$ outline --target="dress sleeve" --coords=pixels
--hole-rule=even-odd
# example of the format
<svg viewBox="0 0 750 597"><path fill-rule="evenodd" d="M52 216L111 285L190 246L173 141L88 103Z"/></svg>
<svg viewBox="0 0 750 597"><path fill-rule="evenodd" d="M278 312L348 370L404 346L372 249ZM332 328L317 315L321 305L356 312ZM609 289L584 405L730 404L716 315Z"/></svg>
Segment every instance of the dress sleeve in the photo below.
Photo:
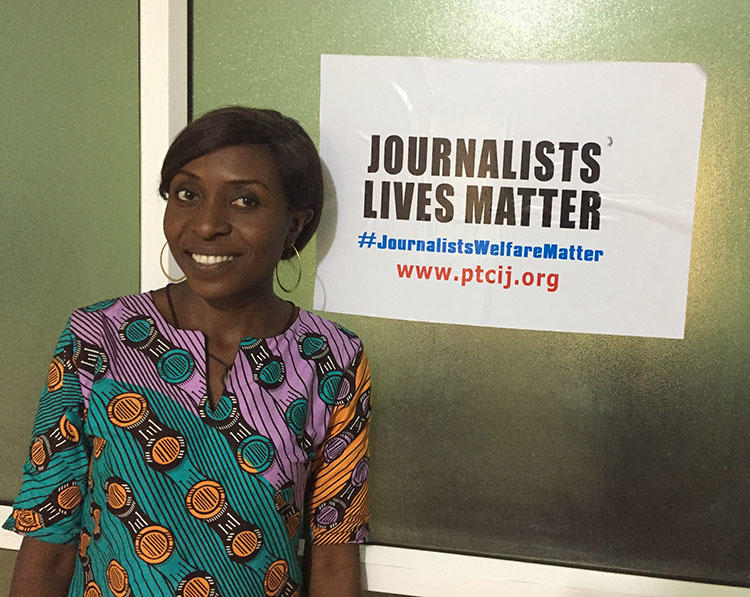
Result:
<svg viewBox="0 0 750 597"><path fill-rule="evenodd" d="M3 523L3 528L53 543L67 543L77 540L81 526L81 507L87 487L87 476L89 460L89 448L83 432L84 402L74 356L76 339L70 328L70 320L58 342L35 418L29 451L23 467L23 480L21 489L14 502L12 515Z"/></svg>
<svg viewBox="0 0 750 597"><path fill-rule="evenodd" d="M369 539L368 479L369 456L370 388L370 368L361 346L344 375L342 382L351 384L352 392L339 391L339 398L333 406L328 425L326 436L317 453L313 464L307 515L309 522L312 542L318 544L362 543Z"/></svg>

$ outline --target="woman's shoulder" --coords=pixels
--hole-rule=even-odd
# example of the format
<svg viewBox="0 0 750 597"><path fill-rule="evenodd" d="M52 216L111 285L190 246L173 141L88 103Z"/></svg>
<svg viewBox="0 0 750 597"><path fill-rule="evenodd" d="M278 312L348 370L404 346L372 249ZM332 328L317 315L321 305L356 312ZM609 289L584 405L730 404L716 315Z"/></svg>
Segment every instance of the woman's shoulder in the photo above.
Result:
<svg viewBox="0 0 750 597"><path fill-rule="evenodd" d="M309 311L300 308L298 319L292 327L296 336L299 355L303 359L317 361L323 358L330 353L339 364L354 362L359 362L362 358L364 350L361 339L357 334L341 324Z"/></svg>
<svg viewBox="0 0 750 597"><path fill-rule="evenodd" d="M304 330L317 330L321 333L327 332L332 335L341 337L355 343L361 343L359 336L354 332L340 323L324 317L313 312L300 308L298 317L299 327Z"/></svg>
<svg viewBox="0 0 750 597"><path fill-rule="evenodd" d="M151 292L144 292L135 294L125 295L99 300L88 305L77 308L73 313L78 314L104 313L119 308L126 307L131 308L139 305L144 306L148 304L153 304L153 300L151 297Z"/></svg>
<svg viewBox="0 0 750 597"><path fill-rule="evenodd" d="M104 299L76 309L72 313L69 319L69 326L74 329L83 326L90 328L98 328L109 323L120 322L125 317L140 313L150 317L156 312L153 300L149 292Z"/></svg>

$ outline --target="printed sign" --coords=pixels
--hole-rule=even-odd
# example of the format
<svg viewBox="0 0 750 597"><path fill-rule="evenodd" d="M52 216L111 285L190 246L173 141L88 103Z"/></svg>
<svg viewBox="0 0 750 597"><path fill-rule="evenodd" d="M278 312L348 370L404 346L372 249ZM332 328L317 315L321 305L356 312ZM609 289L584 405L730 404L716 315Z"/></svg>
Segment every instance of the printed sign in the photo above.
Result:
<svg viewBox="0 0 750 597"><path fill-rule="evenodd" d="M315 309L411 320L530 329L683 338L695 190L706 74L697 65L649 63L518 63L397 57L323 56L321 62L321 156L332 180L326 217L319 234Z"/></svg>

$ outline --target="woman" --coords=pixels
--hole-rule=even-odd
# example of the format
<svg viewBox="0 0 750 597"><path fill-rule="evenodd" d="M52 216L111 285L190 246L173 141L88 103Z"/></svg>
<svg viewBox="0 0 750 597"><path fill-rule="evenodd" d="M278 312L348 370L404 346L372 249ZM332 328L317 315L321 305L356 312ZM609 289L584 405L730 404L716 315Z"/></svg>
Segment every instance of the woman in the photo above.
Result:
<svg viewBox="0 0 750 597"><path fill-rule="evenodd" d="M222 596L360 595L358 545L368 538L367 492L369 407L369 369L359 339L351 332L279 298L273 291L274 270L282 258L299 263L298 251L309 241L319 222L323 193L320 161L311 140L296 122L273 111L235 107L212 111L192 123L174 140L163 162L160 193L168 201L163 225L169 248L187 280L153 292L108 300L74 311L59 341L39 407L21 491L5 527L26 534L16 564L11 595ZM297 555L299 538L306 538L308 579L304 580Z"/></svg>

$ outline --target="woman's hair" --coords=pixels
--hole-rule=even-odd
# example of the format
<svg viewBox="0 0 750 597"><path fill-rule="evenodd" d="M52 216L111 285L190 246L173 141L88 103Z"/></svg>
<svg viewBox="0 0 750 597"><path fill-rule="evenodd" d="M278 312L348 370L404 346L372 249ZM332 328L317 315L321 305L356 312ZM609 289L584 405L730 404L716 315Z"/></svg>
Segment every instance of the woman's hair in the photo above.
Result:
<svg viewBox="0 0 750 597"><path fill-rule="evenodd" d="M296 121L273 110L233 106L210 111L192 122L175 138L167 152L162 166L159 194L166 199L171 180L185 164L203 155L228 146L258 144L267 147L271 153L280 177L285 196L291 208L299 210L311 209L314 215L296 238L295 247L300 250L308 243L319 223L323 201L323 183L320 159L312 140ZM286 249L283 258L289 258L295 254Z"/></svg>

